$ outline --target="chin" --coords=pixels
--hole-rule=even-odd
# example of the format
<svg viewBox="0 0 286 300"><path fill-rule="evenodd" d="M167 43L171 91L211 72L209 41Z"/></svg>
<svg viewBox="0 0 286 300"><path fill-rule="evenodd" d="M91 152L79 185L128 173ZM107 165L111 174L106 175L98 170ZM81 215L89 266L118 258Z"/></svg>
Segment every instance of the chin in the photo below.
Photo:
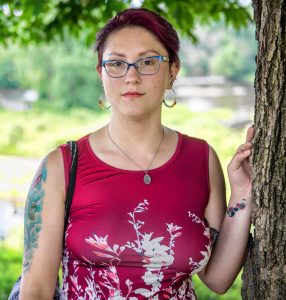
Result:
<svg viewBox="0 0 286 300"><path fill-rule="evenodd" d="M130 118L135 120L139 120L143 119L148 118L149 115L150 117L150 112L144 111L141 109L137 109L139 110L132 109L134 110L126 110L123 112L122 113L125 117Z"/></svg>

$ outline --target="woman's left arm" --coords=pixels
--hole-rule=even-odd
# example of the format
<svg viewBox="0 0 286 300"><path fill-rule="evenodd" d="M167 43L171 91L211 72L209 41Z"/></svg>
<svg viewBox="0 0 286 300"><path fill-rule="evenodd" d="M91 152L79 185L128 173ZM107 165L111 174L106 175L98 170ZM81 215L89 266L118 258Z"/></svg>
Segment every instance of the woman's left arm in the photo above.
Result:
<svg viewBox="0 0 286 300"><path fill-rule="evenodd" d="M227 212L225 212L225 195L222 182L223 182L223 175L218 158L213 149L210 148L209 159L209 165L210 185L211 189L209 203L205 212L205 218L209 221L209 226L219 231L218 238L213 248L211 256L206 268L198 274L201 280L211 289L220 294L225 293L230 287L243 266L245 259L248 247L249 234L251 222L252 203L252 191L251 172L249 162L249 157L251 154L253 135L254 137L254 130L251 126L247 131L246 142L240 146L228 166L228 174L231 190L231 195L228 206Z"/></svg>

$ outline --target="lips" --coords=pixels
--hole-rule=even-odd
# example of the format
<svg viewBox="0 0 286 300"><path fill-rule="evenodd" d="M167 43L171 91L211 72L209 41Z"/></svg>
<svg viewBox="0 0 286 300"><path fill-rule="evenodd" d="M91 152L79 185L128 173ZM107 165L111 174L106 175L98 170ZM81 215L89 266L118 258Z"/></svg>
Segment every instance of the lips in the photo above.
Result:
<svg viewBox="0 0 286 300"><path fill-rule="evenodd" d="M122 96L128 97L133 97L131 96L135 97L139 97L144 95L145 94L135 91L129 91L122 94Z"/></svg>

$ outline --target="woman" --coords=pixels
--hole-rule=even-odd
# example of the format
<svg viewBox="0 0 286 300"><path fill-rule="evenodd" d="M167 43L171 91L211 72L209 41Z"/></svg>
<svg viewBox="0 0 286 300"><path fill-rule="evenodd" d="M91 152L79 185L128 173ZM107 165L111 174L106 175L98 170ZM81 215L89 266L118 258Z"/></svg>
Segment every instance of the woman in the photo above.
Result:
<svg viewBox="0 0 286 300"><path fill-rule="evenodd" d="M243 264L249 236L251 208L251 182L248 159L251 153L253 128L248 129L245 143L239 147L228 168L231 191L229 207L226 211L224 178L219 160L215 152L205 141L187 136L163 126L161 122L161 109L165 91L171 89L180 68L178 55L179 41L177 34L170 24L154 12L143 9L129 9L120 13L101 30L97 37L98 64L96 69L103 83L106 96L112 109L108 125L78 140L79 156L75 192L71 209L63 258L63 274L62 299L195 299L195 293L192 287L191 275L196 273L209 288L221 294L231 286ZM62 241L64 222L64 206L69 164L68 150L64 145L47 156L37 174L28 196L25 218L25 248L21 299L53 299L59 265L62 258Z"/></svg>

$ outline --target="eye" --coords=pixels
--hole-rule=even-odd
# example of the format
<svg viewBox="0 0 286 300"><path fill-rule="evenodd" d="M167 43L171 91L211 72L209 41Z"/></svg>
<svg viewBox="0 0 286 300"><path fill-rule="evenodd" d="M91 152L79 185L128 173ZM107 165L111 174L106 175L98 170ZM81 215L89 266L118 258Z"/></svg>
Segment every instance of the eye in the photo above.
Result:
<svg viewBox="0 0 286 300"><path fill-rule="evenodd" d="M105 63L105 66L108 68L120 68L124 67L124 62L115 60L111 61L109 61Z"/></svg>
<svg viewBox="0 0 286 300"><path fill-rule="evenodd" d="M112 60L111 65L113 68L117 68L124 67L124 62L120 61L113 61Z"/></svg>
<svg viewBox="0 0 286 300"><path fill-rule="evenodd" d="M156 60L155 58L147 58L141 61L141 65L148 66L150 66L154 65L154 64Z"/></svg>

